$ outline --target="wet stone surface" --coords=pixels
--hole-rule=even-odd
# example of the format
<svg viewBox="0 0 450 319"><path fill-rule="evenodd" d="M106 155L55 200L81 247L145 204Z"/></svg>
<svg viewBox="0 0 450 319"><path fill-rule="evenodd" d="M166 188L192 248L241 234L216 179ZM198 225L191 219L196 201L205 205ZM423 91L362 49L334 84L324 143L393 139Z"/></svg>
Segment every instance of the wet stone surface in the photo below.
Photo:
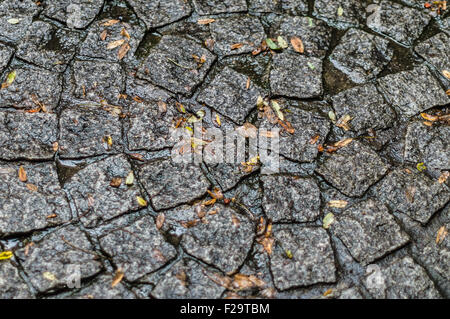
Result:
<svg viewBox="0 0 450 319"><path fill-rule="evenodd" d="M391 299L431 299L442 298L433 283L429 278L423 268L414 262L412 258L408 257L405 257L394 261L390 264L382 267L380 272L379 272L383 279L383 284L378 287L375 285L367 285L367 288L372 297L378 299L382 299L386 298Z"/></svg>
<svg viewBox="0 0 450 319"><path fill-rule="evenodd" d="M110 153L118 153L122 150L121 139L122 135L121 124L119 120L119 116L101 107L94 107L79 105L65 108L61 113L60 128L59 151L61 158L79 158Z"/></svg>
<svg viewBox="0 0 450 319"><path fill-rule="evenodd" d="M39 163L35 164L27 163L21 163L21 165L13 164L0 164L0 174L2 181L0 188L0 192L4 195L0 199L0 237L23 233L58 225L71 220L72 216L67 199L59 184L56 167L53 163ZM21 181L18 176L20 167L25 170L27 177L27 181ZM16 214L19 210L20 214Z"/></svg>
<svg viewBox="0 0 450 319"><path fill-rule="evenodd" d="M388 167L374 151L360 142L356 141L352 141L349 145L330 155L325 155L324 162L317 167L316 172L323 176L327 181L346 195L351 196L362 196L370 186L379 180L387 173Z"/></svg>
<svg viewBox="0 0 450 319"><path fill-rule="evenodd" d="M413 219L423 223L428 222L432 215L446 204L450 199L450 192L448 187L443 183L441 184L436 181L431 179L422 173L398 169L388 174L374 189L378 198L391 208L392 211L399 211L408 215Z"/></svg>
<svg viewBox="0 0 450 319"><path fill-rule="evenodd" d="M56 114L41 113L35 114L26 113L19 111L0 111L0 158L7 160L21 159L36 160L52 159L55 153L54 144L58 139L58 126Z"/></svg>
<svg viewBox="0 0 450 319"><path fill-rule="evenodd" d="M314 14L320 18L325 19L329 21L334 24L346 26L357 26L364 19L365 15L364 9L365 1L351 0L342 0L334 1L330 2L325 0L316 0L314 3Z"/></svg>
<svg viewBox="0 0 450 319"><path fill-rule="evenodd" d="M100 223L104 222L128 212L137 210L141 207L138 201L137 197L142 195L136 181L127 185L126 180L132 170L130 164L124 155L116 155L93 163L80 170L65 183L64 187L69 193L74 202L80 219L83 224L88 227L94 227ZM120 183L119 187L110 185L113 179L119 179Z"/></svg>
<svg viewBox="0 0 450 319"><path fill-rule="evenodd" d="M278 298L351 299L374 298L450 298L450 219L449 40L449 11L425 8L425 0L335 0L56 0L52 1L0 0L0 260L0 298L74 299L193 298ZM267 160L268 150L279 140L279 159Z"/></svg>
<svg viewBox="0 0 450 319"><path fill-rule="evenodd" d="M124 228L120 228L111 232L100 238L100 244L103 250L112 258L115 265L124 271L126 280L134 281L147 274L154 271L162 266L176 256L176 250L170 244L166 242L161 234L157 229L152 218L148 216L139 220L130 226Z"/></svg>
<svg viewBox="0 0 450 319"><path fill-rule="evenodd" d="M342 240L344 244L349 250L351 254L355 259L364 264L368 264L407 243L409 239L407 235L402 230L388 210L385 205L372 199L368 199L352 206L344 211L340 215L336 216L336 220L331 224L330 229L333 234Z"/></svg>
<svg viewBox="0 0 450 319"><path fill-rule="evenodd" d="M202 15L206 15L224 13L230 13L246 11L247 9L247 4L245 0L193 0L194 6L198 14Z"/></svg>
<svg viewBox="0 0 450 319"><path fill-rule="evenodd" d="M320 215L320 191L318 185L314 180L301 178L297 176L275 176L269 175L261 178L264 189L264 193L262 205L264 210L269 218L274 222L300 222L313 221Z"/></svg>
<svg viewBox="0 0 450 319"><path fill-rule="evenodd" d="M450 128L444 125L442 126L437 125L435 126L429 127L418 121L415 121L410 123L407 129L405 139L404 158L408 161L415 163L424 162L429 168L440 169L450 169Z"/></svg>
<svg viewBox="0 0 450 319"><path fill-rule="evenodd" d="M254 235L253 233L254 225L248 218L240 214L236 211L223 205L215 205L213 208L208 210L208 216L204 218L207 220L199 223L188 230L182 239L181 244L183 248L188 254L198 258L208 264L213 265L226 273L234 273L243 263L251 247ZM211 215L212 210L217 212Z"/></svg>
<svg viewBox="0 0 450 319"><path fill-rule="evenodd" d="M74 226L67 226L56 231L46 236L38 243L36 243L26 252L25 248L16 252L19 261L31 283L39 292L43 292L58 288L67 287L67 283L71 283L71 277L76 269L80 273L81 279L92 277L101 271L102 267L95 252L91 243L83 232Z"/></svg>
<svg viewBox="0 0 450 319"><path fill-rule="evenodd" d="M368 84L344 91L332 97L333 105L337 120L347 115L348 115L352 118L349 124L351 130L362 133L368 129L376 129L374 130L386 129L392 125L396 117L394 110L384 100L383 96L379 93L373 84Z"/></svg>
<svg viewBox="0 0 450 319"><path fill-rule="evenodd" d="M6 70L6 74L2 78L2 83L5 83L8 76L13 72L15 72L14 81L8 86L0 90L0 107L8 107L34 109L38 108L40 103L44 104L48 111L54 111L58 105L62 89L61 76L57 73L48 71L43 69L33 68L11 68L11 67Z"/></svg>
<svg viewBox="0 0 450 319"><path fill-rule="evenodd" d="M18 47L17 56L26 61L52 71L63 72L69 62L73 58L82 39L82 35L78 32L59 28L49 23L41 21L35 21L29 28L23 40Z"/></svg>
<svg viewBox="0 0 450 319"><path fill-rule="evenodd" d="M294 37L298 37L302 40L304 47L304 55L320 58L324 58L331 41L331 28L324 22L310 17L288 16L284 16L281 21L280 25L279 32L286 40L290 40ZM292 50L290 46L288 50Z"/></svg>
<svg viewBox="0 0 450 319"><path fill-rule="evenodd" d="M272 62L272 67L270 75L270 80L272 93L276 95L299 98L312 98L320 96L323 92L323 87L321 79L322 67L322 62L320 59L312 57L307 57L295 53L283 52L283 53L275 55Z"/></svg>
<svg viewBox="0 0 450 319"><path fill-rule="evenodd" d="M65 0L55 0L53 1L48 1L47 5L44 11L46 16L67 24L70 28L83 29L92 22L100 11L104 3L104 0L77 0L73 1Z"/></svg>
<svg viewBox="0 0 450 319"><path fill-rule="evenodd" d="M270 266L273 276L275 285L278 289L283 290L294 287L311 285L316 283L333 282L336 280L335 273L336 272L333 254L329 237L324 229L315 227L301 227L297 225L276 225L273 229L276 242L273 253L270 260ZM288 257L290 251L292 258Z"/></svg>
<svg viewBox="0 0 450 319"><path fill-rule="evenodd" d="M246 53L251 52L260 46L261 42L265 39L265 35L263 27L258 18L249 16L237 16L229 18L217 20L210 26L212 38L215 41L214 46L214 52L221 56ZM232 45L241 45L240 47L236 48Z"/></svg>
<svg viewBox="0 0 450 319"><path fill-rule="evenodd" d="M248 77L230 68L226 67L219 73L215 77L212 82L199 93L197 100L213 108L218 112L230 118L238 124L243 124L247 115L252 109L256 108L256 104L258 96L263 96L264 92L259 86L251 82L249 87L247 90L247 81Z"/></svg>
<svg viewBox="0 0 450 319"><path fill-rule="evenodd" d="M331 54L330 59L334 66L348 76L354 83L363 83L367 82L381 72L391 59L394 51L389 46L389 41L381 37L367 33L367 32L355 29L350 29L341 39L340 43L336 47Z"/></svg>
<svg viewBox="0 0 450 319"><path fill-rule="evenodd" d="M152 296L156 298L177 299L189 299L220 298L221 295L226 289L210 279L211 275L208 273L214 273L214 270L210 269L191 259L186 258L179 261L171 267L171 268L156 285L152 292Z"/></svg>
<svg viewBox="0 0 450 319"><path fill-rule="evenodd" d="M176 36L164 36L156 46L151 49L149 54L138 70L138 77L145 79L174 93L190 94L194 88L200 84L208 71L215 60L215 56L195 41ZM200 58L205 57L205 62L199 65L193 56L194 55Z"/></svg>
<svg viewBox="0 0 450 319"><path fill-rule="evenodd" d="M437 80L432 75L427 67L423 65L415 68L413 70L400 72L383 77L378 80L378 87L382 92L389 103L392 105L402 114L410 117L430 108L447 104L450 101Z"/></svg>
<svg viewBox="0 0 450 319"><path fill-rule="evenodd" d="M157 210L170 208L180 204L191 202L205 194L210 184L204 175L201 169L198 165L179 163L173 163L170 158L167 159L159 159L140 166L139 176L144 187L150 196L153 207Z"/></svg>
<svg viewBox="0 0 450 319"><path fill-rule="evenodd" d="M159 27L178 20L187 16L191 13L192 9L188 2L181 0L153 0L149 1L139 0L130 0L129 2L140 19L144 21L148 29Z"/></svg>
<svg viewBox="0 0 450 319"><path fill-rule="evenodd" d="M8 261L0 261L0 290L2 294L0 299L27 299L34 298L30 292L28 287L20 276L17 268L13 266L12 262Z"/></svg>
<svg viewBox="0 0 450 319"><path fill-rule="evenodd" d="M375 1L373 4L366 7L367 15L366 23L368 27L376 32L383 34L406 46L410 46L421 35L423 30L431 20L430 16L418 10L408 7L389 1L382 0L380 1Z"/></svg>

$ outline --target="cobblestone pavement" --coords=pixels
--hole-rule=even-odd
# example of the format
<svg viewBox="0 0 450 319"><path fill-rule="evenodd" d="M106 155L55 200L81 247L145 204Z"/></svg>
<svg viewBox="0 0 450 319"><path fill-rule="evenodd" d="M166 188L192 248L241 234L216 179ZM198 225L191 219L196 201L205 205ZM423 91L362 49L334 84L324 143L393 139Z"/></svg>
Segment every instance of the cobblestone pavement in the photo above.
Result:
<svg viewBox="0 0 450 319"><path fill-rule="evenodd" d="M450 98L450 17L442 2L412 0L378 1L336 0L139 0L117 1L91 0L0 0L0 298L450 298L450 205ZM259 162L175 164L170 157L174 144L169 129L176 127L191 127L201 120L205 128L234 129L250 136L255 128L280 128L280 172L266 175Z"/></svg>

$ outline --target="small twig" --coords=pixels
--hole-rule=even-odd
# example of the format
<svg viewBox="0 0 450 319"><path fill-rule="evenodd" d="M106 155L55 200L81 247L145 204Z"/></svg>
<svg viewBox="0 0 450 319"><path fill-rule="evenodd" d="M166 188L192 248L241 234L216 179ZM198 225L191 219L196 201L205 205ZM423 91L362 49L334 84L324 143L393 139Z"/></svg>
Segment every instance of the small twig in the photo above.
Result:
<svg viewBox="0 0 450 319"><path fill-rule="evenodd" d="M175 60L168 58L168 61L172 62L174 64L179 67L190 70L191 68L178 64Z"/></svg>

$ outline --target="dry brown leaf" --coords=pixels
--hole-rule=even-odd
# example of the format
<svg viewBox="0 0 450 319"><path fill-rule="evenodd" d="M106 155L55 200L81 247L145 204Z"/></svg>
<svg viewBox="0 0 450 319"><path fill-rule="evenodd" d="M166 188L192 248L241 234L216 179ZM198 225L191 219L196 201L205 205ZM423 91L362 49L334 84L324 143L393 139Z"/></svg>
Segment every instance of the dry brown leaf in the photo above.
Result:
<svg viewBox="0 0 450 319"><path fill-rule="evenodd" d="M121 268L118 268L116 271L115 275L111 284L111 288L113 288L121 282L124 276L124 273Z"/></svg>
<svg viewBox="0 0 450 319"><path fill-rule="evenodd" d="M443 227L440 227L437 233L436 240L436 244L440 244L444 240L448 233L448 232L445 226L441 226Z"/></svg>
<svg viewBox="0 0 450 319"><path fill-rule="evenodd" d="M405 191L405 194L407 201L411 203L414 202L415 193L416 191L416 187L412 186L408 186Z"/></svg>
<svg viewBox="0 0 450 319"><path fill-rule="evenodd" d="M450 71L447 70L443 70L442 73L447 79L450 79Z"/></svg>
<svg viewBox="0 0 450 319"><path fill-rule="evenodd" d="M449 97L450 96L450 89L446 91L446 93Z"/></svg>
<svg viewBox="0 0 450 319"><path fill-rule="evenodd" d="M238 291L243 290L254 288L261 288L265 286L266 284L264 281L257 277L253 275L247 275L238 273L234 275L232 284L231 285L233 289Z"/></svg>
<svg viewBox="0 0 450 319"><path fill-rule="evenodd" d="M127 43L125 43L119 48L118 53L118 59L121 60L122 60L131 48L129 44Z"/></svg>
<svg viewBox="0 0 450 319"><path fill-rule="evenodd" d="M292 37L290 41L292 46L293 46L294 50L299 53L304 53L304 47L303 43L301 39L297 37Z"/></svg>
<svg viewBox="0 0 450 319"><path fill-rule="evenodd" d="M260 242L260 243L268 254L271 255L273 250L274 238L268 238L264 237Z"/></svg>
<svg viewBox="0 0 450 319"><path fill-rule="evenodd" d="M59 143L57 142L53 142L52 147L54 152L57 152L59 148Z"/></svg>
<svg viewBox="0 0 450 319"><path fill-rule="evenodd" d="M247 79L246 86L247 91L250 87L251 81L249 76Z"/></svg>
<svg viewBox="0 0 450 319"><path fill-rule="evenodd" d="M120 20L112 19L102 24L104 26L111 26L120 22Z"/></svg>
<svg viewBox="0 0 450 319"><path fill-rule="evenodd" d="M165 216L164 213L160 213L160 215L159 213L156 219L156 225L157 229L161 229L163 225L165 220Z"/></svg>
<svg viewBox="0 0 450 319"><path fill-rule="evenodd" d="M116 48L122 45L122 43L123 45L125 41L124 39L120 39L120 40L113 41L109 43L108 42L107 49L110 50L114 49Z"/></svg>
<svg viewBox="0 0 450 319"><path fill-rule="evenodd" d="M209 206L215 204L215 203L217 200L218 199L214 198L213 199L205 201L203 204L206 206Z"/></svg>
<svg viewBox="0 0 450 319"><path fill-rule="evenodd" d="M333 290L331 288L329 289L323 293L324 298L325 297L331 294L332 294Z"/></svg>
<svg viewBox="0 0 450 319"><path fill-rule="evenodd" d="M120 34L125 37L129 40L131 38L129 33L128 32L128 31L124 28L123 27Z"/></svg>
<svg viewBox="0 0 450 319"><path fill-rule="evenodd" d="M27 174L25 168L22 166L19 167L18 176L20 181L23 182L27 182Z"/></svg>
<svg viewBox="0 0 450 319"><path fill-rule="evenodd" d="M348 202L344 200L330 200L327 205L330 207L337 208L345 208L347 206Z"/></svg>
<svg viewBox="0 0 450 319"><path fill-rule="evenodd" d="M236 44L232 44L230 48L232 49L230 50L235 50L240 48L244 45L241 43L234 43Z"/></svg>
<svg viewBox="0 0 450 319"><path fill-rule="evenodd" d="M111 180L110 185L112 187L119 188L122 183L122 178L118 177L116 177Z"/></svg>
<svg viewBox="0 0 450 319"><path fill-rule="evenodd" d="M52 219L57 217L58 215L56 213L52 213L54 214L51 214L45 217L48 219Z"/></svg>
<svg viewBox="0 0 450 319"><path fill-rule="evenodd" d="M235 227L238 227L240 225L240 221L237 217L236 215L232 214L232 222Z"/></svg>
<svg viewBox="0 0 450 319"><path fill-rule="evenodd" d="M423 124L429 127L433 126L433 122L425 121L424 120Z"/></svg>
<svg viewBox="0 0 450 319"><path fill-rule="evenodd" d="M215 21L216 20L212 18L209 18L205 19L200 19L196 22L201 25L206 25L211 23Z"/></svg>
<svg viewBox="0 0 450 319"><path fill-rule="evenodd" d="M336 126L342 128L346 131L348 131L350 128L348 124L348 122L352 119L350 115L347 114L343 116L337 121Z"/></svg>
<svg viewBox="0 0 450 319"><path fill-rule="evenodd" d="M450 175L450 172L448 171L444 171L440 176L438 180L439 183L441 184L445 182L446 182Z"/></svg>
<svg viewBox="0 0 450 319"><path fill-rule="evenodd" d="M164 102L160 100L159 102L158 100L157 106L158 104L159 112L161 113L165 113L167 110L167 104Z"/></svg>
<svg viewBox="0 0 450 319"><path fill-rule="evenodd" d="M432 122L437 121L440 119L438 118L440 117L431 115L424 113L420 113L421 116L426 120Z"/></svg>
<svg viewBox="0 0 450 319"><path fill-rule="evenodd" d="M353 138L348 138L337 142L332 145L337 148L342 148L346 146L352 142L353 140Z"/></svg>
<svg viewBox="0 0 450 319"><path fill-rule="evenodd" d="M316 144L320 137L320 136L321 135L317 134L311 138L309 142L311 145Z"/></svg>
<svg viewBox="0 0 450 319"><path fill-rule="evenodd" d="M133 153L129 154L131 158L137 160L141 161L145 161L144 157L143 156L143 155L136 153Z"/></svg>
<svg viewBox="0 0 450 319"><path fill-rule="evenodd" d="M26 185L27 189L28 189L33 192L37 191L38 189L38 187L36 185L29 183L27 184Z"/></svg>
<svg viewBox="0 0 450 319"><path fill-rule="evenodd" d="M100 34L100 38L102 41L106 40L106 39L108 35L108 32L109 31L105 30Z"/></svg>

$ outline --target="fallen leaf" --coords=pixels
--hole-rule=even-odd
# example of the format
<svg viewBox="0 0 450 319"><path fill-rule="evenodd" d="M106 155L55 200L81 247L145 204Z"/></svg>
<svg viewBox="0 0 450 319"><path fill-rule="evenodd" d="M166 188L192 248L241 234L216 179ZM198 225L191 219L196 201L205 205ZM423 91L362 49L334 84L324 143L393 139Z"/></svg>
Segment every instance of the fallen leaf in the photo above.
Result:
<svg viewBox="0 0 450 319"><path fill-rule="evenodd" d="M109 31L105 30L100 34L100 38L102 41L106 40L106 39L108 35L108 32Z"/></svg>
<svg viewBox="0 0 450 319"><path fill-rule="evenodd" d="M347 206L348 202L344 200L330 200L327 205L330 207L337 208L345 208Z"/></svg>
<svg viewBox="0 0 450 319"><path fill-rule="evenodd" d="M346 146L352 142L353 140L353 138L348 138L337 142L332 145L337 148L342 148Z"/></svg>
<svg viewBox="0 0 450 319"><path fill-rule="evenodd" d="M407 201L411 203L414 202L415 193L416 191L416 187L412 186L408 186L405 191L405 194Z"/></svg>
<svg viewBox="0 0 450 319"><path fill-rule="evenodd" d="M268 45L270 49L275 50L279 50L280 48L272 39L268 38L266 40L266 44Z"/></svg>
<svg viewBox="0 0 450 319"><path fill-rule="evenodd" d="M140 206L145 207L147 206L147 201L143 198L140 196L136 196L137 201Z"/></svg>
<svg viewBox="0 0 450 319"><path fill-rule="evenodd" d="M124 28L123 27L120 34L125 37L129 40L131 37L127 30Z"/></svg>
<svg viewBox="0 0 450 319"><path fill-rule="evenodd" d="M333 111L329 111L328 114L329 117L332 122L335 123L336 121L336 116L334 112Z"/></svg>
<svg viewBox="0 0 450 319"><path fill-rule="evenodd" d="M55 275L53 273L49 272L44 272L43 275L44 278L50 281L55 281L57 280Z"/></svg>
<svg viewBox="0 0 450 319"><path fill-rule="evenodd" d="M118 53L118 59L121 60L122 60L131 48L129 44L127 43L125 43L119 48Z"/></svg>
<svg viewBox="0 0 450 319"><path fill-rule="evenodd" d="M110 50L111 50L118 47L122 45L125 41L124 39L120 39L120 40L113 41L109 43L108 42L107 49Z"/></svg>
<svg viewBox="0 0 450 319"><path fill-rule="evenodd" d="M15 18L10 18L12 19L8 19L7 22L10 24L14 24L12 25L17 24L21 21L19 19Z"/></svg>
<svg viewBox="0 0 450 319"><path fill-rule="evenodd" d="M232 214L232 222L235 227L238 227L240 225L240 221L237 217L236 215Z"/></svg>
<svg viewBox="0 0 450 319"><path fill-rule="evenodd" d="M59 143L55 141L54 143L53 141L52 147L54 152L57 152L59 148Z"/></svg>
<svg viewBox="0 0 450 319"><path fill-rule="evenodd" d="M113 19L111 20L110 20L102 24L104 26L111 26L120 22L120 20Z"/></svg>
<svg viewBox="0 0 450 319"><path fill-rule="evenodd" d="M311 62L307 62L308 67L312 70L316 69L315 68L315 67Z"/></svg>
<svg viewBox="0 0 450 319"><path fill-rule="evenodd" d="M431 115L424 113L420 113L420 114L425 120L430 121L432 122L437 121L440 119L438 118L440 117Z"/></svg>
<svg viewBox="0 0 450 319"><path fill-rule="evenodd" d="M18 176L20 181L23 182L27 182L27 174L25 168L22 166L19 167Z"/></svg>
<svg viewBox="0 0 450 319"><path fill-rule="evenodd" d="M352 117L349 115L347 114L343 116L336 122L336 126L342 128L346 131L348 131L350 129L350 125L349 127L348 122L352 120Z"/></svg>
<svg viewBox="0 0 450 319"><path fill-rule="evenodd" d="M201 25L206 25L211 23L215 21L215 19L211 18L207 19L209 18L205 19L200 19L196 22Z"/></svg>
<svg viewBox="0 0 450 319"><path fill-rule="evenodd" d="M323 293L324 298L325 297L331 294L332 294L333 290L331 288L329 289Z"/></svg>
<svg viewBox="0 0 450 319"><path fill-rule="evenodd" d="M282 36L278 36L277 39L278 44L280 48L284 49L288 47L288 43L287 42Z"/></svg>
<svg viewBox="0 0 450 319"><path fill-rule="evenodd" d="M240 48L244 45L241 43L234 43L236 44L232 44L230 48L232 49L230 50L235 50Z"/></svg>
<svg viewBox="0 0 450 319"><path fill-rule="evenodd" d="M131 158L136 160L143 161L144 161L144 159L143 155L136 153L132 153L130 154L129 154Z"/></svg>
<svg viewBox="0 0 450 319"><path fill-rule="evenodd" d="M309 142L309 144L314 145L312 144L316 144L320 137L320 136L321 135L317 134L311 138Z"/></svg>
<svg viewBox="0 0 450 319"><path fill-rule="evenodd" d="M247 79L246 86L247 91L248 90L250 86L251 82L251 80L249 76Z"/></svg>
<svg viewBox="0 0 450 319"><path fill-rule="evenodd" d="M333 213L329 213L324 217L323 222L323 227L324 229L328 229L333 222L335 221L334 215Z"/></svg>
<svg viewBox="0 0 450 319"><path fill-rule="evenodd" d="M164 213L160 213L160 215L159 213L156 219L156 225L157 229L161 229L163 225L165 220L165 216Z"/></svg>
<svg viewBox="0 0 450 319"><path fill-rule="evenodd" d="M294 50L299 53L304 53L304 46L302 40L298 37L292 37L290 41L292 46L293 46Z"/></svg>
<svg viewBox="0 0 450 319"><path fill-rule="evenodd" d="M440 176L438 180L439 183L441 184L445 182L446 182L450 175L450 172L448 171L444 171Z"/></svg>
<svg viewBox="0 0 450 319"><path fill-rule="evenodd" d="M344 9L340 6L339 5L337 12L338 16L342 16L344 12Z"/></svg>
<svg viewBox="0 0 450 319"><path fill-rule="evenodd" d="M55 213L51 214L45 217L48 219L52 219L57 217L59 216Z"/></svg>
<svg viewBox="0 0 450 319"><path fill-rule="evenodd" d="M436 240L436 244L440 244L444 240L448 233L445 226L441 226L443 227L440 227L437 233Z"/></svg>
<svg viewBox="0 0 450 319"><path fill-rule="evenodd" d="M29 190L34 192L38 190L38 187L36 185L29 183L27 184L26 185L27 189L29 189Z"/></svg>
<svg viewBox="0 0 450 319"><path fill-rule="evenodd" d="M271 100L271 105L277 116L281 121L284 121L284 115L281 111L281 108L278 102L274 100Z"/></svg>
<svg viewBox="0 0 450 319"><path fill-rule="evenodd" d="M134 183L134 175L133 171L130 171L126 178L125 184L129 186L133 185Z"/></svg>
<svg viewBox="0 0 450 319"><path fill-rule="evenodd" d="M424 163L423 162L419 162L421 163L418 163L416 167L418 171L422 172L422 171L426 170L426 167Z"/></svg>
<svg viewBox="0 0 450 319"><path fill-rule="evenodd" d="M124 273L121 268L118 268L115 273L115 275L111 284L111 288L113 288L121 282L124 276Z"/></svg>
<svg viewBox="0 0 450 319"><path fill-rule="evenodd" d="M272 254L274 241L275 241L274 238L269 238L263 237L265 238L261 239L260 243L263 247L266 252L270 255Z"/></svg>
<svg viewBox="0 0 450 319"><path fill-rule="evenodd" d="M112 187L119 188L122 183L122 178L118 177L116 177L111 180L110 185Z"/></svg>
<svg viewBox="0 0 450 319"><path fill-rule="evenodd" d="M263 280L259 278L254 275L247 275L238 273L233 276L233 280L231 284L232 289L238 291L250 289L255 288L261 288L265 286L266 284Z"/></svg>
<svg viewBox="0 0 450 319"><path fill-rule="evenodd" d="M14 81L17 75L17 72L14 70L8 74L5 82L3 83L2 84L1 89L6 88L10 86Z"/></svg>
<svg viewBox="0 0 450 319"><path fill-rule="evenodd" d="M0 252L0 260L6 260L12 258L13 254L12 251L2 251L4 252Z"/></svg>
<svg viewBox="0 0 450 319"><path fill-rule="evenodd" d="M442 72L444 76L448 79L450 79L450 71L446 70L443 70Z"/></svg>
<svg viewBox="0 0 450 319"><path fill-rule="evenodd" d="M293 255L291 251L292 250L287 249L288 250L285 250L286 257L290 259L294 258L293 257Z"/></svg>
<svg viewBox="0 0 450 319"><path fill-rule="evenodd" d="M221 122L220 118L218 114L216 114L216 121L219 127L221 127Z"/></svg>

